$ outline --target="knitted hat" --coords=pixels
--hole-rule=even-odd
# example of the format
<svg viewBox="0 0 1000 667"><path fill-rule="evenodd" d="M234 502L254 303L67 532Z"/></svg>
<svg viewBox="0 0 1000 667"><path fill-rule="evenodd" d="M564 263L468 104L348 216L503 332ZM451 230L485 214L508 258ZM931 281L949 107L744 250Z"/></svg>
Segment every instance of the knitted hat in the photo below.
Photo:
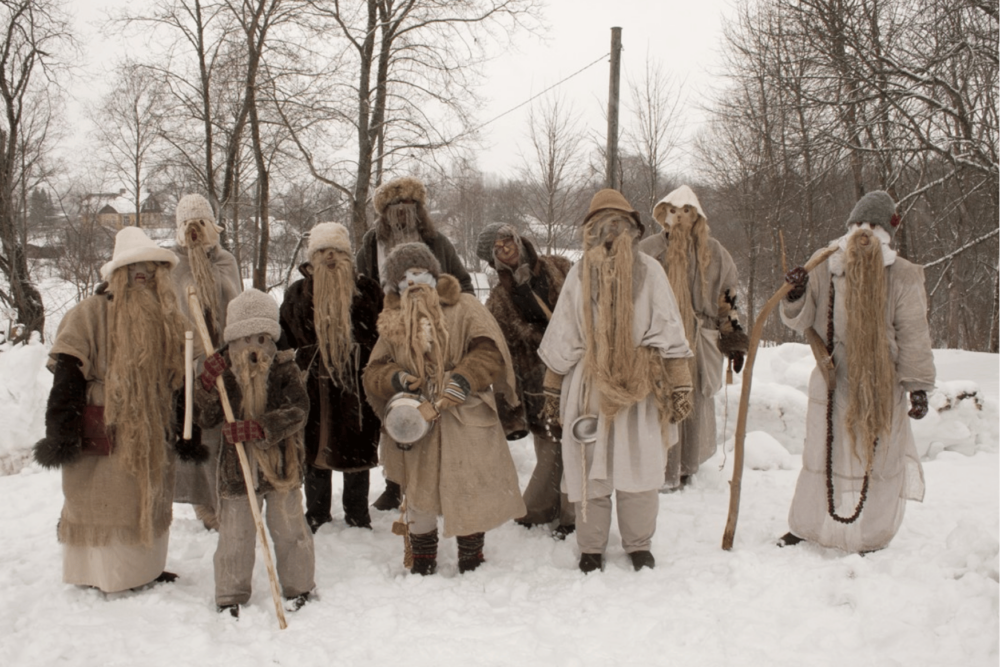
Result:
<svg viewBox="0 0 1000 667"><path fill-rule="evenodd" d="M216 218L211 206L206 198L197 194L187 194L178 201L175 212L176 224L176 236L178 243L182 246L186 246L185 232L188 223L193 220L200 220L213 227L216 233L221 233L224 229L215 223Z"/></svg>
<svg viewBox="0 0 1000 667"><path fill-rule="evenodd" d="M582 223L585 224L598 212L602 210L609 209L621 211L631 216L634 220L640 232L640 237L644 233L645 229L638 212L632 207L621 193L613 189L602 189L596 193L592 199L588 212Z"/></svg>
<svg viewBox="0 0 1000 667"><path fill-rule="evenodd" d="M280 337L281 331L279 323L279 307L276 301L270 295L253 288L249 288L238 295L229 303L227 311L227 323L223 334L224 342L230 343L241 338L262 333L269 334L276 342Z"/></svg>
<svg viewBox="0 0 1000 667"><path fill-rule="evenodd" d="M900 216L896 214L896 206L891 197L884 191L879 190L867 193L856 203L847 221L848 228L853 224L868 223L882 227L889 235L892 240L901 221Z"/></svg>
<svg viewBox="0 0 1000 667"><path fill-rule="evenodd" d="M351 255L351 245L348 230L342 224L335 222L326 222L316 224L309 233L306 257L311 258L315 252L331 248L337 249Z"/></svg>
<svg viewBox="0 0 1000 667"><path fill-rule="evenodd" d="M493 249L497 236L498 231L506 224L497 222L491 223L482 229L477 239L476 252L477 257L491 266L494 264Z"/></svg>
<svg viewBox="0 0 1000 667"><path fill-rule="evenodd" d="M178 258L172 251L157 246L140 227L129 226L123 228L116 234L113 255L112 259L101 267L100 273L103 280L109 280L112 274L116 269L133 263L148 261L169 263L172 269L178 262Z"/></svg>
<svg viewBox="0 0 1000 667"><path fill-rule="evenodd" d="M681 208L685 206L691 206L695 208L701 217L707 220L707 216L701 206L695 194L688 185L682 185L671 192L660 200L654 207L652 214L653 217L664 229L673 224L668 212L670 207L674 207Z"/></svg>
<svg viewBox="0 0 1000 667"><path fill-rule="evenodd" d="M441 270L440 263L427 246L421 242L412 242L396 246L385 260L385 264L381 272L384 285L393 292L397 291L397 286L404 277L406 270L413 268L427 269L436 279L440 276Z"/></svg>
<svg viewBox="0 0 1000 667"><path fill-rule="evenodd" d="M422 182L416 178L410 177L403 177L384 184L377 189L374 196L374 206L377 214L383 215L387 207L402 200L415 200L421 205L426 207L426 191Z"/></svg>

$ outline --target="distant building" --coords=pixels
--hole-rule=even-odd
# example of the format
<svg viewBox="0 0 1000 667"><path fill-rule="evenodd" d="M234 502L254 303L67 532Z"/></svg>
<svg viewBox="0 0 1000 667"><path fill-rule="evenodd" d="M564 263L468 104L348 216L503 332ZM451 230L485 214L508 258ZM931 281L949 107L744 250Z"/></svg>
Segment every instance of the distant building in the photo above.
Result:
<svg viewBox="0 0 1000 667"><path fill-rule="evenodd" d="M80 215L82 224L94 221L108 229L116 231L126 226L135 226L137 218L133 199L126 197L126 189L121 189L116 193L88 193L81 198ZM141 227L149 229L158 229L171 226L170 221L164 219L162 207L156 197L150 193L141 203L140 208L141 213L140 217Z"/></svg>

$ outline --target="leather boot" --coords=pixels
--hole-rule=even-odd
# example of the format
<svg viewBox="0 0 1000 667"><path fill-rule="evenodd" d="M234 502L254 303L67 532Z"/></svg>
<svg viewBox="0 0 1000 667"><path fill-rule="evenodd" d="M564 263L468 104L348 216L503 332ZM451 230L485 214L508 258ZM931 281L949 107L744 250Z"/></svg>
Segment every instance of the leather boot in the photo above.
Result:
<svg viewBox="0 0 1000 667"><path fill-rule="evenodd" d="M372 505L376 509L382 511L394 510L399 508L402 500L401 485L386 479L386 489Z"/></svg>
<svg viewBox="0 0 1000 667"><path fill-rule="evenodd" d="M481 532L469 535L457 537L458 553L458 560L459 572L462 574L472 571L479 567L485 560L482 552L485 540L485 533Z"/></svg>
<svg viewBox="0 0 1000 667"><path fill-rule="evenodd" d="M438 541L438 531L435 529L429 533L417 534L410 534L409 538L413 557L413 565L410 570L412 574L431 575L436 572L436 561Z"/></svg>

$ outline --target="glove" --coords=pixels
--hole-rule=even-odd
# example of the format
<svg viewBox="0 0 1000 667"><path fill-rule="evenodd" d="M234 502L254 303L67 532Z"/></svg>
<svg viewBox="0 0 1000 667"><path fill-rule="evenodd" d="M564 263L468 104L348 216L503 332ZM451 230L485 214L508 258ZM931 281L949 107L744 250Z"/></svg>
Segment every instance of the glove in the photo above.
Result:
<svg viewBox="0 0 1000 667"><path fill-rule="evenodd" d="M227 367L225 359L219 352L215 352L204 360L203 371L200 375L199 378L206 392L211 392L216 386L216 379L223 374Z"/></svg>
<svg viewBox="0 0 1000 667"><path fill-rule="evenodd" d="M918 420L926 416L928 412L928 401L926 391L922 390L910 391L910 399L911 407L908 413L909 417Z"/></svg>
<svg viewBox="0 0 1000 667"><path fill-rule="evenodd" d="M439 410L444 410L452 408L465 402L468 396L471 392L471 386L467 379L461 375L453 372L444 390L444 394L438 403Z"/></svg>
<svg viewBox="0 0 1000 667"><path fill-rule="evenodd" d="M788 301L793 302L802 297L805 292L809 277L805 268L800 266L788 271L785 276L785 281L792 285L792 289L787 293L786 297Z"/></svg>
<svg viewBox="0 0 1000 667"><path fill-rule="evenodd" d="M419 378L410 374L405 371L397 371L392 377L391 381L393 389L398 392L407 392L414 393L418 391L424 382Z"/></svg>
<svg viewBox="0 0 1000 667"><path fill-rule="evenodd" d="M729 357L732 362L732 367L734 372L740 373L744 365L745 356L743 352L736 351L731 353Z"/></svg>
<svg viewBox="0 0 1000 667"><path fill-rule="evenodd" d="M440 413L433 403L424 400L418 407L418 411L427 422L432 422L440 417Z"/></svg>
<svg viewBox="0 0 1000 667"><path fill-rule="evenodd" d="M669 418L670 423L679 423L689 415L693 408L692 396L693 392L692 387L675 387L671 394L672 408L671 414Z"/></svg>
<svg viewBox="0 0 1000 667"><path fill-rule="evenodd" d="M263 429L259 422L252 420L244 420L225 423L222 428L222 432L227 442L232 445L238 442L242 442L246 443L265 439L265 434Z"/></svg>

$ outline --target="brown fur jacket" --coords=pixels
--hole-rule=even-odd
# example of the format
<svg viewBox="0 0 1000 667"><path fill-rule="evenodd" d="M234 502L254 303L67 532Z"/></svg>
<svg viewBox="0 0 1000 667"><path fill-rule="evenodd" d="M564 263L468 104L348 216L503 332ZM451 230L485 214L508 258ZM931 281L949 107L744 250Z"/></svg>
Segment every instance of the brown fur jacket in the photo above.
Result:
<svg viewBox="0 0 1000 667"><path fill-rule="evenodd" d="M492 290L485 306L497 321L509 347L517 380L517 391L525 412L500 409L506 433L510 434L524 428L520 425L525 418L529 428L537 435L545 435L543 422L539 416L543 406L542 385L545 368L537 352L548 323L537 304L530 303L535 299L526 288L544 300L550 312L554 310L566 276L572 263L565 258L553 255L538 255L534 247L528 239L521 239L532 273L530 281L524 286L517 286L510 271L498 270L500 281ZM499 401L501 407L505 401Z"/></svg>
<svg viewBox="0 0 1000 667"><path fill-rule="evenodd" d="M294 351L279 351L273 361L268 379L267 406L265 414L257 419L266 434L263 441L245 444L252 470L257 469L253 458L274 447L280 447L282 464L278 471L283 477L283 481L293 486L300 485L304 468L302 464L304 456L303 436L306 419L309 412L309 401L302 375L294 360ZM234 447L223 441L220 447L219 462L219 496L233 499L247 494L238 457ZM203 429L215 428L226 420L217 391L206 392L199 381L195 383L196 418ZM238 419L243 417L242 392L230 367L222 375L234 416ZM257 474L256 492L263 494L275 488L261 474ZM228 351L224 351L225 363L230 364Z"/></svg>

